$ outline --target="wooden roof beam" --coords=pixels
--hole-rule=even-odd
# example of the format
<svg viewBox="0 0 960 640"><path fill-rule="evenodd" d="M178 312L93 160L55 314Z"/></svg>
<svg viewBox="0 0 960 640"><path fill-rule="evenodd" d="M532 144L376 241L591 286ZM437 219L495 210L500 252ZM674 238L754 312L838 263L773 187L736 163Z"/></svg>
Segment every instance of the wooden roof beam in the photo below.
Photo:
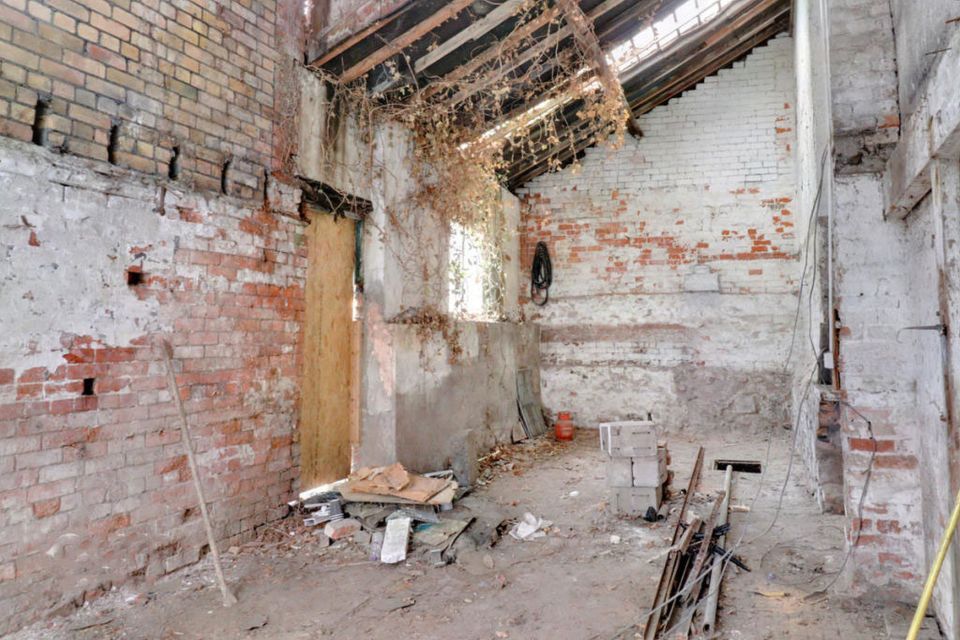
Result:
<svg viewBox="0 0 960 640"><path fill-rule="evenodd" d="M421 73L429 67L465 44L481 37L523 9L530 0L507 0L487 15L461 31L415 61L413 66L416 73Z"/></svg>
<svg viewBox="0 0 960 640"><path fill-rule="evenodd" d="M474 0L451 0L443 8L416 24L410 29L363 59L357 62L341 74L340 78L341 82L348 83L359 78L378 65L393 57L443 23L450 19L455 17L469 6Z"/></svg>

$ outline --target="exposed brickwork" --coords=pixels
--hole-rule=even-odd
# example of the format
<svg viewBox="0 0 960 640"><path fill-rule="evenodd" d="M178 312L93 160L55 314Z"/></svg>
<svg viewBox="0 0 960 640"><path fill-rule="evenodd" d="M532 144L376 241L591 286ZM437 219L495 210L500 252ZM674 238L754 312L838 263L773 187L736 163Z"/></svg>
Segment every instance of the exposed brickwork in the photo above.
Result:
<svg viewBox="0 0 960 640"><path fill-rule="evenodd" d="M925 381L925 375L938 372L936 364L923 365L917 358L929 346L933 357L940 357L936 333L900 332L905 326L929 324L936 317L935 268L929 245L929 220L917 219L911 228L882 220L882 201L878 175L848 176L836 181L836 208L837 304L840 311L840 341L838 366L847 402L872 422L875 445L864 420L848 409L841 409L845 445L844 458L845 511L851 520L849 537L859 528L862 532L851 567L854 589L899 599L914 597L924 573L923 522L924 492L920 475L921 433L939 421L933 401L918 401L918 391L926 387L930 393L942 392L942 381ZM856 520L867 467L874 449L875 459L861 523ZM931 488L938 483L931 477Z"/></svg>
<svg viewBox="0 0 960 640"><path fill-rule="evenodd" d="M118 165L165 176L175 148L179 148L182 182L203 190L220 190L224 167L228 166L227 186L230 194L251 198L262 193L265 172L272 170L271 144L277 117L274 112L276 71L280 61L275 30L277 0L240 0L209 2L132 2L128 0L60 0L44 3L33 0L3 0L0 11L0 134L26 141L32 140L37 103L49 101L44 125L49 130L48 145L85 157L107 161L112 127L117 127L115 160Z"/></svg>
<svg viewBox="0 0 960 640"><path fill-rule="evenodd" d="M573 410L584 427L605 420L645 417L649 411L670 428L697 425L712 421L758 429L787 421L783 373L799 276L794 209L794 82L791 40L783 36L756 50L746 59L641 119L646 136L639 140L628 139L621 150L592 149L577 172L570 169L540 177L523 189L522 267L529 273L535 243L545 240L552 254L555 281L547 307L525 304L527 318L542 324L543 393L550 410Z"/></svg>
<svg viewBox="0 0 960 640"><path fill-rule="evenodd" d="M300 339L306 259L294 194L273 184L271 204L244 205L238 200L175 191L129 171L52 153L23 142L0 141L0 205L11 223L0 230L0 242L8 256L0 275L5 295L0 348L0 634L45 614L81 602L122 581L158 576L196 560L206 544L173 404L153 340L160 335L172 341L180 369L177 377L190 419L217 535L223 540L249 538L256 526L281 516L298 477L296 434ZM84 395L84 380L92 378L92 395ZM128 272L141 273L140 283L130 284Z"/></svg>
<svg viewBox="0 0 960 640"><path fill-rule="evenodd" d="M895 43L890 3L871 0L835 0L829 3L830 49L830 81L836 153L841 165L849 166L850 171L882 171L884 152L877 154L877 148L898 141L901 111L898 98L897 77L898 52Z"/></svg>

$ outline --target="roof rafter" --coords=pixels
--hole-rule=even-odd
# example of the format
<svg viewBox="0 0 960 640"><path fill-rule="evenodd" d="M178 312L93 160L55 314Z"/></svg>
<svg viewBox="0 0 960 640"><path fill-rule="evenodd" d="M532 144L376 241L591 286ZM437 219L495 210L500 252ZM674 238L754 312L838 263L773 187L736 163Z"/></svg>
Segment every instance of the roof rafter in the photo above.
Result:
<svg viewBox="0 0 960 640"><path fill-rule="evenodd" d="M412 44L441 24L457 15L471 4L474 0L451 0L446 6L415 25L400 36L353 65L343 72L340 77L341 81L347 83L357 79L388 59L402 52L404 48Z"/></svg>

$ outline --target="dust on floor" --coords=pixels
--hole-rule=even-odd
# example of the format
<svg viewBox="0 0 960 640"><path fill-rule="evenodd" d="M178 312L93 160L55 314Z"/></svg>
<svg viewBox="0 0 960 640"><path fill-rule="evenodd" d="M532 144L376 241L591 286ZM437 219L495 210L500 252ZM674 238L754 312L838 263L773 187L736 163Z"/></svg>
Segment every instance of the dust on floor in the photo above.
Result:
<svg viewBox="0 0 960 640"><path fill-rule="evenodd" d="M389 567L369 560L366 546L346 540L325 548L297 515L266 529L258 540L224 555L226 573L240 600L238 607L223 609L208 560L149 585L122 587L71 615L39 624L12 636L11 640L110 639L384 639L407 638L607 640L634 638L653 597L680 501L675 496L669 520L654 524L617 517L607 502L603 459L595 432L578 431L573 443L563 444L544 439L505 447L487 461L486 482L458 503L451 517L472 516L485 523L521 518L526 511L553 522L547 536L527 542L504 536L494 546L462 549L455 564L437 568L414 551L406 563ZM766 462L766 476L735 473L732 504L753 505L750 511L731 514L733 540L744 539L737 550L753 572L731 569L724 579L717 637L748 640L772 638L870 640L905 637L911 607L843 598L841 581L826 597L804 598L831 583L844 558L842 517L821 515L806 489L799 464L795 464L778 513L780 490L788 467L789 433L774 433L768 461L764 444L726 442L714 435L707 439L676 435L669 437L675 491L686 486L698 444L707 449L703 479L691 503L705 513L722 483L722 472L712 469L716 458L747 458ZM940 637L931 629L926 638Z"/></svg>

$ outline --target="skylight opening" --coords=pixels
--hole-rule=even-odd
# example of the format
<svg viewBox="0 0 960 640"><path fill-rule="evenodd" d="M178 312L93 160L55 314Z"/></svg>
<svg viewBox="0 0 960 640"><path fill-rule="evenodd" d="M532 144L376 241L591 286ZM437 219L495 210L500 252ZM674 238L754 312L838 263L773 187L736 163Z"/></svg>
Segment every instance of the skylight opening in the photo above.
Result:
<svg viewBox="0 0 960 640"><path fill-rule="evenodd" d="M681 36L696 30L718 17L721 12L738 0L687 0L670 13L648 26L641 29L628 39L611 50L607 55L609 63L623 79L639 64L657 53L662 52ZM577 97L571 92L539 103L526 111L486 131L477 139L460 145L460 150L465 150L475 144L486 143L508 138L517 131L530 127ZM597 79L580 88L579 95L598 89L600 84ZM582 69L577 72L578 77L590 69Z"/></svg>
<svg viewBox="0 0 960 640"><path fill-rule="evenodd" d="M718 16L723 9L731 4L736 0L687 0L673 11L650 26L644 27L630 38L613 49L608 56L611 64L621 73L630 69L656 53L660 52L681 36L697 29Z"/></svg>

